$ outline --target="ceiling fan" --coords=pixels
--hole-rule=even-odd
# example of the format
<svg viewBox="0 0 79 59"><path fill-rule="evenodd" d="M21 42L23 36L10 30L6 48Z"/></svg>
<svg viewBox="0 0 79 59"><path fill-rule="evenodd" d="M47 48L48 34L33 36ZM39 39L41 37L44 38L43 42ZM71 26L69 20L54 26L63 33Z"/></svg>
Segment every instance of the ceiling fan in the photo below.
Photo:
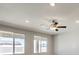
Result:
<svg viewBox="0 0 79 59"><path fill-rule="evenodd" d="M53 21L52 19L52 24L50 26L50 30L60 31L59 30L59 28L66 28L68 26L60 25L59 24L55 19Z"/></svg>

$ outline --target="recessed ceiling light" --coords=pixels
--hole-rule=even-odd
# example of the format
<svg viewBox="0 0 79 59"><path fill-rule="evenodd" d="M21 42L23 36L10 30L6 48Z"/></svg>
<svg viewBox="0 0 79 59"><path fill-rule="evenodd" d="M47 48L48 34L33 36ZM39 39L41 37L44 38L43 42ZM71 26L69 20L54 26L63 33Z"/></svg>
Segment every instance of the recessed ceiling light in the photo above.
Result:
<svg viewBox="0 0 79 59"><path fill-rule="evenodd" d="M25 20L26 24L27 23L31 22L29 20Z"/></svg>
<svg viewBox="0 0 79 59"><path fill-rule="evenodd" d="M76 20L76 23L79 23L79 20Z"/></svg>
<svg viewBox="0 0 79 59"><path fill-rule="evenodd" d="M50 3L50 6L55 6L55 3Z"/></svg>

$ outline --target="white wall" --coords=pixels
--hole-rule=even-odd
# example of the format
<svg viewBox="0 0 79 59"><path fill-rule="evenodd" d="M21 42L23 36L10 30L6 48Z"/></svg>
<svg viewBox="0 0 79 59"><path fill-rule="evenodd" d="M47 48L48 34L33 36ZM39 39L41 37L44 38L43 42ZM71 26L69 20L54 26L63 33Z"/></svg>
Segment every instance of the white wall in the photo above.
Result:
<svg viewBox="0 0 79 59"><path fill-rule="evenodd" d="M26 38L25 41L25 55L33 55L34 54L33 51L33 40L34 36L33 38L34 35L42 36L48 38L48 52L44 54L46 54L46 55L50 54L54 54L54 37L53 37L50 35L49 35L42 33L34 32L20 29L16 28L13 28L8 26L0 25L0 30L6 31L10 31L18 33L24 33L26 37L24 38Z"/></svg>
<svg viewBox="0 0 79 59"><path fill-rule="evenodd" d="M55 54L64 55L64 54L68 55L72 55L79 54L79 33L78 29L74 29L74 30L69 32L60 34L55 36L55 40L53 41L55 41L55 45L54 50L55 48Z"/></svg>

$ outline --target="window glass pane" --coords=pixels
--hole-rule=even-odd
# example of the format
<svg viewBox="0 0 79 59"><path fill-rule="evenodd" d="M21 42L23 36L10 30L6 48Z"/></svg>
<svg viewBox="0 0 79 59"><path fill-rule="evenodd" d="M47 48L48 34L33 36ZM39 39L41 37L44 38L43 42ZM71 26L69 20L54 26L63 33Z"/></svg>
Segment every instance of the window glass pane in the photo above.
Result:
<svg viewBox="0 0 79 59"><path fill-rule="evenodd" d="M47 52L47 41L42 40L40 44L41 47L40 48L41 52Z"/></svg>
<svg viewBox="0 0 79 59"><path fill-rule="evenodd" d="M37 40L34 40L34 53L37 53Z"/></svg>
<svg viewBox="0 0 79 59"><path fill-rule="evenodd" d="M12 33L2 31L2 33L0 30L0 54L13 54L13 42Z"/></svg>
<svg viewBox="0 0 79 59"><path fill-rule="evenodd" d="M15 38L15 54L24 54L24 37L25 39L24 35L19 35L17 34Z"/></svg>

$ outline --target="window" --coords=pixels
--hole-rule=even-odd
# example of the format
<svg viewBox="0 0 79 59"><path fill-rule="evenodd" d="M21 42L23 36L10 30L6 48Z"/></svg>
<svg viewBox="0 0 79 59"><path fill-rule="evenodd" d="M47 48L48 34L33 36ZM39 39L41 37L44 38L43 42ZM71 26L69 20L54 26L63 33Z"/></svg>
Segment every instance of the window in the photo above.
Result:
<svg viewBox="0 0 79 59"><path fill-rule="evenodd" d="M16 32L16 34L12 32L0 31L0 54L23 54L24 52L24 37L25 39L24 34L17 34Z"/></svg>
<svg viewBox="0 0 79 59"><path fill-rule="evenodd" d="M15 34L15 54L23 54L24 52L24 35L22 34Z"/></svg>
<svg viewBox="0 0 79 59"><path fill-rule="evenodd" d="M0 37L0 54L12 54L13 48L13 39L12 38L4 37Z"/></svg>
<svg viewBox="0 0 79 59"><path fill-rule="evenodd" d="M12 54L13 52L13 42L12 33L10 32L0 31L0 54Z"/></svg>
<svg viewBox="0 0 79 59"><path fill-rule="evenodd" d="M34 36L34 53L46 53L47 51L47 38L38 36Z"/></svg>
<svg viewBox="0 0 79 59"><path fill-rule="evenodd" d="M39 40L39 53L43 52L47 52L47 41L45 40Z"/></svg>

